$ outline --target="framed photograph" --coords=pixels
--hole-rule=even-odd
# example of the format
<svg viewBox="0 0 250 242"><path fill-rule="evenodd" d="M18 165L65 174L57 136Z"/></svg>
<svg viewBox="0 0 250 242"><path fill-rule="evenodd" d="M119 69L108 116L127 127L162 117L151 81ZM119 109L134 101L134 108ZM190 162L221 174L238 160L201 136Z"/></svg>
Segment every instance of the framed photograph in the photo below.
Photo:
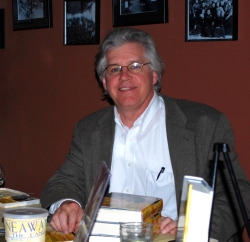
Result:
<svg viewBox="0 0 250 242"><path fill-rule="evenodd" d="M74 45L95 44L99 44L100 40L100 0L64 0L64 45Z"/></svg>
<svg viewBox="0 0 250 242"><path fill-rule="evenodd" d="M12 0L13 14L13 30L35 29L36 28L51 28L52 26L52 0Z"/></svg>
<svg viewBox="0 0 250 242"><path fill-rule="evenodd" d="M230 40L238 40L238 0L186 0L186 41L216 41L223 40L221 41Z"/></svg>
<svg viewBox="0 0 250 242"><path fill-rule="evenodd" d="M166 0L113 0L113 27L123 26L127 26L140 25L151 24L168 23L168 1Z"/></svg>
<svg viewBox="0 0 250 242"><path fill-rule="evenodd" d="M5 45L5 36L4 21L4 9L0 9L0 49L4 49Z"/></svg>

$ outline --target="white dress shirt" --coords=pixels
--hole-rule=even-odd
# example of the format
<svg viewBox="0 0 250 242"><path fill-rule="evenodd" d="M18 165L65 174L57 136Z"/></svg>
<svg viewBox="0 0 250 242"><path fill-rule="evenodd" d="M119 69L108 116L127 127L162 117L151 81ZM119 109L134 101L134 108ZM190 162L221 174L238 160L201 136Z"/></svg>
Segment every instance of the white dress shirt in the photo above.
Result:
<svg viewBox="0 0 250 242"><path fill-rule="evenodd" d="M115 129L115 138L112 157L111 169L110 192L118 192L141 195L159 197L163 199L163 205L162 216L169 217L177 221L177 210L174 179L168 146L168 143L166 129L166 118L164 100L155 93L148 107L140 117L135 121L134 125L130 129L123 124L115 107L115 120L116 124ZM162 167L164 171L160 173ZM158 180L157 178L160 172Z"/></svg>

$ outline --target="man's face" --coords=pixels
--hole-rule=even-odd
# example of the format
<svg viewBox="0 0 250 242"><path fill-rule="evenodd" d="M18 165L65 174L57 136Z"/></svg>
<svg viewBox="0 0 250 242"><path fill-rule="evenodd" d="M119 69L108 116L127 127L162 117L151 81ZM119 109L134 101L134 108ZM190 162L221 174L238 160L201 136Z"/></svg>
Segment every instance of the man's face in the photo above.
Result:
<svg viewBox="0 0 250 242"><path fill-rule="evenodd" d="M136 112L142 113L146 108L151 100L154 94L154 84L156 84L158 77L157 73L151 71L149 64L143 66L142 71L138 73L132 73L128 71L127 67L122 67L122 70L120 74L115 76L110 75L106 70L102 79L104 87L108 92L110 96L113 100L118 110L118 112L122 110L133 110ZM144 52L144 48L140 44L136 43L127 43L123 45L112 49L107 52L107 66L114 64L121 66L127 66L132 63L137 62L143 64L150 62L146 58Z"/></svg>

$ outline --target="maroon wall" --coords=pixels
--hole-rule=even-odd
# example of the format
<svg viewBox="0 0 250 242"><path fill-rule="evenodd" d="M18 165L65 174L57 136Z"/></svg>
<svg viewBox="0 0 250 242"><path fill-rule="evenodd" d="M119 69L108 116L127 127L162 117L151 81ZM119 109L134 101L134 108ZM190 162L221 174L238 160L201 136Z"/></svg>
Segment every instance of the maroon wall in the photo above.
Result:
<svg viewBox="0 0 250 242"><path fill-rule="evenodd" d="M108 105L102 98L101 93L94 76L94 57L98 49L98 45L63 46L63 1L53 1L53 28L36 29L17 31L12 31L12 0L1 0L0 7L5 9L5 49L0 49L0 162L5 168L7 175L6 187L22 190L39 196L46 181L61 164L69 147L74 125L79 119L96 110ZM138 26L152 34L166 64L166 71L164 75L162 92L174 97L190 99L210 104L223 112L228 116L235 131L236 145L240 161L250 179L249 152L249 125L250 121L249 108L250 44L249 17L250 1L244 0L239 2L238 41L185 42L185 1L169 0L169 22L165 24ZM101 1L101 40L112 27L112 1Z"/></svg>

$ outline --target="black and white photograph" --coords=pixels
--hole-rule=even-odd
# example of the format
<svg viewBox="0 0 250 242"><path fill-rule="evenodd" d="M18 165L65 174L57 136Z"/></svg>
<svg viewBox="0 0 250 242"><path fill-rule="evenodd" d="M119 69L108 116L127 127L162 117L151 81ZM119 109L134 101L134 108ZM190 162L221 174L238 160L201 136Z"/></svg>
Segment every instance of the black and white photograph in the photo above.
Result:
<svg viewBox="0 0 250 242"><path fill-rule="evenodd" d="M64 45L72 45L95 44L99 44L100 38L100 0L64 0Z"/></svg>
<svg viewBox="0 0 250 242"><path fill-rule="evenodd" d="M158 0L122 0L120 1L121 9L121 15L128 14L132 14L150 12L154 12L158 10L157 1Z"/></svg>
<svg viewBox="0 0 250 242"><path fill-rule="evenodd" d="M194 41L233 40L238 40L238 0L186 0L186 41Z"/></svg>
<svg viewBox="0 0 250 242"><path fill-rule="evenodd" d="M52 9L51 0L14 0L12 1L13 5L13 29L16 30L28 29L39 28L48 28L52 27Z"/></svg>
<svg viewBox="0 0 250 242"><path fill-rule="evenodd" d="M113 0L113 27L121 26L140 25L147 24L151 24L164 23L168 22L168 0Z"/></svg>
<svg viewBox="0 0 250 242"><path fill-rule="evenodd" d="M43 0L19 0L17 8L18 8L18 20L25 20L42 18L44 17L43 4Z"/></svg>

